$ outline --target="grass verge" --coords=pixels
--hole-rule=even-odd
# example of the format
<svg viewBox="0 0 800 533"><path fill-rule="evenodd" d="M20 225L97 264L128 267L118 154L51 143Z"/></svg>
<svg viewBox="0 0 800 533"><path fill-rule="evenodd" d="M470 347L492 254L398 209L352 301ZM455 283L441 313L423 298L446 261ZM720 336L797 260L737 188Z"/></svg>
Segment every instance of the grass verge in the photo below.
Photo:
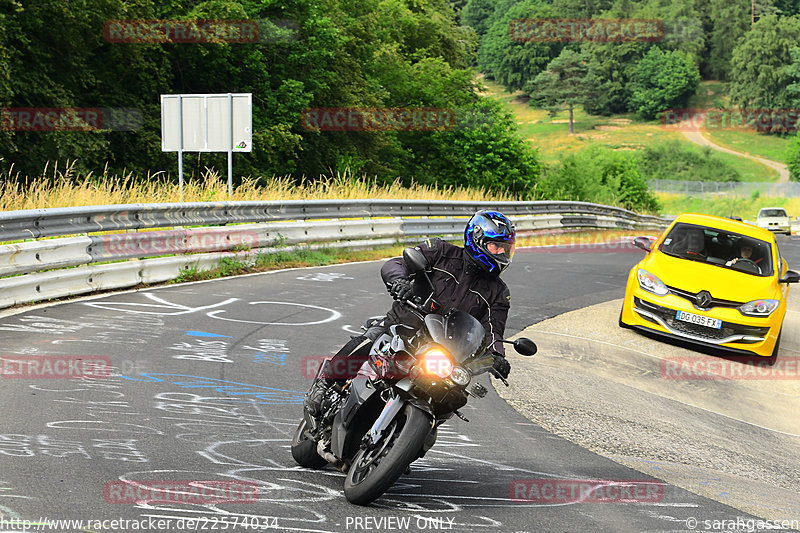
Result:
<svg viewBox="0 0 800 533"><path fill-rule="evenodd" d="M517 200L515 196L499 193L489 193L481 188L459 187L439 187L415 184L406 187L399 179L389 184L380 183L375 179L355 177L346 172L320 180L316 180L298 184L290 177L257 178L245 178L236 186L229 200L227 193L227 182L215 170L207 170L200 180L185 180L183 202L298 200L400 199L423 200L459 200L464 201L483 200L490 197L496 201ZM41 176L27 181L11 174L0 174L0 211L95 205L109 205L135 203L160 203L181 201L178 186L162 176L154 175L139 180L130 173L122 175L109 175L77 174L69 164L64 169L56 165Z"/></svg>

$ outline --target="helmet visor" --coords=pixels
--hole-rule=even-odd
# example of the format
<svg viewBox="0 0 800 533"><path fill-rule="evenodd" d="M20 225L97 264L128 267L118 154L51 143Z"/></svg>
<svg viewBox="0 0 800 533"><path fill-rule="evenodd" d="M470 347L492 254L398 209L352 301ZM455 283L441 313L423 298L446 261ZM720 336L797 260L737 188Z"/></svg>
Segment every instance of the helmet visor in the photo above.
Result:
<svg viewBox="0 0 800 533"><path fill-rule="evenodd" d="M512 258L515 250L515 242L512 238L512 240L504 242L490 241L486 243L486 249L490 254L495 255L504 255L509 262Z"/></svg>

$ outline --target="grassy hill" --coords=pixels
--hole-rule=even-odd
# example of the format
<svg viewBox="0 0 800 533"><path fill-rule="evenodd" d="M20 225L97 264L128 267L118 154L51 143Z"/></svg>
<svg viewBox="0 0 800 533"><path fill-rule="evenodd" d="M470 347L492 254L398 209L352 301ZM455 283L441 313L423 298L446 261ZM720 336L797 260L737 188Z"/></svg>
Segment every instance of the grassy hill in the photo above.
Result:
<svg viewBox="0 0 800 533"><path fill-rule="evenodd" d="M558 162L567 154L574 152L593 144L599 144L615 150L639 150L647 146L671 140L679 141L688 149L700 153L702 148L688 141L680 131L664 129L658 121L642 121L632 114L616 115L608 117L589 115L579 106L574 111L574 134L570 135L568 129L568 111L563 111L551 118L547 111L533 108L528 105L526 96L519 92L513 94L507 93L500 84L484 79L484 83L488 89L486 96L499 100L516 117L522 136L538 149L544 161L548 163ZM738 143L749 147L752 155L783 161L775 158L787 141L774 139L752 132L713 130L708 136L712 142L743 152ZM777 181L779 175L776 171L757 162L730 154L715 152L717 156L739 170L742 181ZM703 108L727 105L722 82L703 82L695 96L689 101L689 107Z"/></svg>

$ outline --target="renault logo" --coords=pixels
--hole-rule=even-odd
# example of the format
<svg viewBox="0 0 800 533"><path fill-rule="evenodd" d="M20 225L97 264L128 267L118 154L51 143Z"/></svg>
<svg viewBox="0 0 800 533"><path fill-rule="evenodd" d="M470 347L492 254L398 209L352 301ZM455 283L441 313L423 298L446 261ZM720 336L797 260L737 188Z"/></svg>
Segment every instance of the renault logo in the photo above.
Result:
<svg viewBox="0 0 800 533"><path fill-rule="evenodd" d="M712 301L712 297L709 292L704 290L698 293L696 297L696 303L699 308L709 308Z"/></svg>

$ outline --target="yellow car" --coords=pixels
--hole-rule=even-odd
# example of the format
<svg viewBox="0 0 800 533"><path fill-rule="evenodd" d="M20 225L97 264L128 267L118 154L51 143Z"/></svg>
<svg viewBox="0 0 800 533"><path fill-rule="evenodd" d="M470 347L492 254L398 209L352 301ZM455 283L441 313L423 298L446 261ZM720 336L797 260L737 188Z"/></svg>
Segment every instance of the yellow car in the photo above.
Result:
<svg viewBox="0 0 800 533"><path fill-rule="evenodd" d="M647 256L630 270L619 322L620 326L646 330L674 338L743 354L753 354L769 358L770 364L775 361L779 349L781 328L786 311L789 283L800 282L800 274L788 269L786 261L781 258L774 234L768 230L730 219L698 214L684 214L677 217L662 235L653 242L645 237L634 238L634 244L647 252Z"/></svg>

